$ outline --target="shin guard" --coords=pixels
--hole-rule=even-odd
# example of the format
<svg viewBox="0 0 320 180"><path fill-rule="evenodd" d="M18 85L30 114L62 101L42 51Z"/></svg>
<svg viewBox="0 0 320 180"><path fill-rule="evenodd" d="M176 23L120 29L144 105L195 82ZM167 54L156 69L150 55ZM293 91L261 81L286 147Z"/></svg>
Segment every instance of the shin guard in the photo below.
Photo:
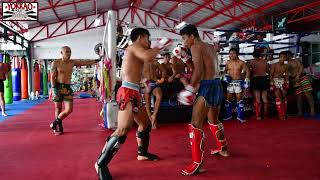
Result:
<svg viewBox="0 0 320 180"><path fill-rule="evenodd" d="M189 138L191 146L192 152L192 160L193 162L184 169L182 170L182 174L185 175L191 175L197 173L200 169L200 167L203 161L203 153L202 146L204 138L203 135L203 130L196 128L191 124L188 125L189 131Z"/></svg>
<svg viewBox="0 0 320 180"><path fill-rule="evenodd" d="M225 110L225 115L223 119L224 120L228 120L232 118L232 111L233 107L232 109L232 103L227 100L225 100L225 108L226 112Z"/></svg>
<svg viewBox="0 0 320 180"><path fill-rule="evenodd" d="M282 120L284 120L285 119L284 108L283 104L280 99L281 98L276 98L276 107L279 115L279 119Z"/></svg>
<svg viewBox="0 0 320 180"><path fill-rule="evenodd" d="M57 124L59 127L59 132L61 128L60 125L62 126L62 120L58 118L56 118L50 125L51 129L54 131L55 134L57 131Z"/></svg>
<svg viewBox="0 0 320 180"><path fill-rule="evenodd" d="M105 148L98 159L97 163L98 167L98 171L99 179L102 180L111 180L112 178L107 166L116 153L120 148L121 145L124 144L125 140L126 140L126 136L109 136L107 140L107 144Z"/></svg>
<svg viewBox="0 0 320 180"><path fill-rule="evenodd" d="M214 137L216 141L216 144L217 148L215 149L211 149L211 154L215 154L218 153L223 156L228 156L225 154L220 152L225 151L227 151L227 143L224 134L224 128L222 123L220 121L219 123L215 125L208 122L209 123L209 127L211 131L211 132Z"/></svg>
<svg viewBox="0 0 320 180"><path fill-rule="evenodd" d="M255 111L256 117L257 118L261 118L261 103L259 103L255 101L254 104Z"/></svg>
<svg viewBox="0 0 320 180"><path fill-rule="evenodd" d="M140 132L141 131L137 131L136 136L136 137L141 139L142 143L142 145L138 146L138 155L140 156L144 156L148 158L148 160L154 161L159 159L158 158L156 155L155 155L148 152L148 149L150 138L151 125L149 125L146 129Z"/></svg>
<svg viewBox="0 0 320 180"><path fill-rule="evenodd" d="M237 119L241 122L245 122L244 115L244 104L242 100L241 99L238 103L237 101Z"/></svg>

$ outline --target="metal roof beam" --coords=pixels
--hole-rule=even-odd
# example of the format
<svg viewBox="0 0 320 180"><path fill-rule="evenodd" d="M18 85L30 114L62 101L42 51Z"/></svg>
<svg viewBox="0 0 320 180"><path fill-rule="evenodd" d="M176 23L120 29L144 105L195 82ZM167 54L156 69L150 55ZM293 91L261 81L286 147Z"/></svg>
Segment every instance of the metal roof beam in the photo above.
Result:
<svg viewBox="0 0 320 180"><path fill-rule="evenodd" d="M175 5L170 8L168 12L164 14L164 17L168 17L168 15L169 15L178 7L181 2L180 0L178 1L177 1Z"/></svg>
<svg viewBox="0 0 320 180"><path fill-rule="evenodd" d="M255 9L253 9L239 16L233 18L229 20L219 24L212 27L214 29L230 24L236 21L238 21L245 17L248 17L258 13L265 10L282 3L286 1L287 0L275 0L273 1L268 3L262 6Z"/></svg>
<svg viewBox="0 0 320 180"><path fill-rule="evenodd" d="M236 3L238 4L234 4L232 3L222 9L218 11L217 11L209 16L208 16L205 18L194 24L197 26L198 26L204 23L217 16L221 14L221 13L226 11L236 6L236 5L240 5L247 0L240 0Z"/></svg>
<svg viewBox="0 0 320 180"><path fill-rule="evenodd" d="M77 17L80 16L78 11L77 8L75 1L75 0L72 1L74 2L73 6L75 13L77 16Z"/></svg>
<svg viewBox="0 0 320 180"><path fill-rule="evenodd" d="M56 4L52 6L51 5L43 8L39 8L39 11L42 11L47 10L53 8L61 7L75 4L86 2L90 2L92 0L79 0L77 1L73 2L75 1L64 3Z"/></svg>
<svg viewBox="0 0 320 180"><path fill-rule="evenodd" d="M116 0L112 0L112 9L115 10L116 8Z"/></svg>
<svg viewBox="0 0 320 180"><path fill-rule="evenodd" d="M54 6L53 4L53 0L47 0L52 9L52 11L53 11L55 15L59 22L60 20L61 22L61 19L56 12L54 7L60 2L57 2Z"/></svg>
<svg viewBox="0 0 320 180"><path fill-rule="evenodd" d="M206 0L206 2L201 5L200 5L195 9L189 13L185 15L182 17L182 21L198 12L199 11L204 8L212 2L212 0Z"/></svg>
<svg viewBox="0 0 320 180"><path fill-rule="evenodd" d="M160 1L161 0L156 0L156 3L155 1L149 9L151 11Z"/></svg>

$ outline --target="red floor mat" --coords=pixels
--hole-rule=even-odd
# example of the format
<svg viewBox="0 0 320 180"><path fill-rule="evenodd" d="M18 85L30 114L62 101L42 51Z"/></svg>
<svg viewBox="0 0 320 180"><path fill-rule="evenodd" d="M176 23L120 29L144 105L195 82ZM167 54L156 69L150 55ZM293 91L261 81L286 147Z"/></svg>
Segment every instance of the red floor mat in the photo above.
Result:
<svg viewBox="0 0 320 180"><path fill-rule="evenodd" d="M272 120L264 121L250 121L246 124L239 124L235 121L229 121L224 124L231 155L228 159L210 155L209 151L213 144L213 138L206 126L205 130L206 134L204 167L207 171L195 177L183 177L179 171L192 161L187 135L187 123L160 124L160 129L152 132L150 151L160 156L162 160L155 162L141 162L136 160L136 150L135 127L129 134L127 140L109 166L114 179L132 180L137 179L155 180L192 179L228 179L258 180L271 179L320 179L320 173L318 164L320 160L320 121L297 119L292 118L285 121ZM100 152L106 137L112 132L101 129L97 124L101 121L98 115L100 105L93 99L76 99L74 111L71 116L66 119L64 123L66 133L62 136L55 137L50 130L49 125L53 119L53 104L49 102L39 105L27 111L23 114L10 118L0 124L0 180L16 180L20 179L29 180L97 180L93 166Z"/></svg>

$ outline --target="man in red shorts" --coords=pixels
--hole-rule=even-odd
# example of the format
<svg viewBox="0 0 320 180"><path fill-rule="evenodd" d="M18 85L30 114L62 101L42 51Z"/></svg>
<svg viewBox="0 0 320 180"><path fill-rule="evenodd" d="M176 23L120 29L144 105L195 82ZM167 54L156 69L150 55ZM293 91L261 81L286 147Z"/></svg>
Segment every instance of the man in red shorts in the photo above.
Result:
<svg viewBox="0 0 320 180"><path fill-rule="evenodd" d="M149 39L150 35L148 30L141 28L136 28L132 30L130 37L133 43L126 50L121 69L122 77L122 85L117 93L117 102L119 106L118 119L118 126L114 133L107 138L107 141L98 160L95 165L96 170L100 180L110 180L112 177L107 166L126 139L126 135L132 126L134 121L138 124L138 129L136 134L138 147L138 153L137 160L149 160L154 161L158 159L157 156L148 152L148 148L149 144L151 127L149 119L145 108L141 102L140 88L139 83L141 82L143 67L145 62L153 62L160 50L172 44L172 40L167 38L162 39L156 43L155 47L150 49L150 44Z"/></svg>

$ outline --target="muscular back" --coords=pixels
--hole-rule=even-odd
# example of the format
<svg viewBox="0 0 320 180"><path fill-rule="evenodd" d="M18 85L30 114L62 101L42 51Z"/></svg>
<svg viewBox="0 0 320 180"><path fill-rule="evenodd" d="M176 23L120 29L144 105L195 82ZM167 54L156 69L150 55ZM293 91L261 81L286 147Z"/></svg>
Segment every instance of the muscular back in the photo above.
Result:
<svg viewBox="0 0 320 180"><path fill-rule="evenodd" d="M253 74L253 76L265 76L268 69L268 64L263 60L252 60L250 63L250 67Z"/></svg>
<svg viewBox="0 0 320 180"><path fill-rule="evenodd" d="M122 80L125 81L133 83L139 84L141 80L144 63L144 60L137 57L135 55L134 51L137 51L137 47L135 45L131 45L126 49L123 62L122 63L121 70Z"/></svg>
<svg viewBox="0 0 320 180"><path fill-rule="evenodd" d="M208 44L203 42L200 42L195 45L197 46L194 51L200 51L198 55L196 55L201 57L196 57L192 56L195 58L201 58L202 60L202 62L195 62L198 60L194 60L195 70L197 67L197 63L203 63L201 66L203 65L203 69L200 69L202 75L200 80L209 80L214 79L218 77L218 62L215 50L213 49L211 45Z"/></svg>
<svg viewBox="0 0 320 180"><path fill-rule="evenodd" d="M245 63L242 61L238 59L236 60L228 60L227 65L226 63L227 73L233 78L231 79L236 80L241 79L241 75L243 68L243 67Z"/></svg>

